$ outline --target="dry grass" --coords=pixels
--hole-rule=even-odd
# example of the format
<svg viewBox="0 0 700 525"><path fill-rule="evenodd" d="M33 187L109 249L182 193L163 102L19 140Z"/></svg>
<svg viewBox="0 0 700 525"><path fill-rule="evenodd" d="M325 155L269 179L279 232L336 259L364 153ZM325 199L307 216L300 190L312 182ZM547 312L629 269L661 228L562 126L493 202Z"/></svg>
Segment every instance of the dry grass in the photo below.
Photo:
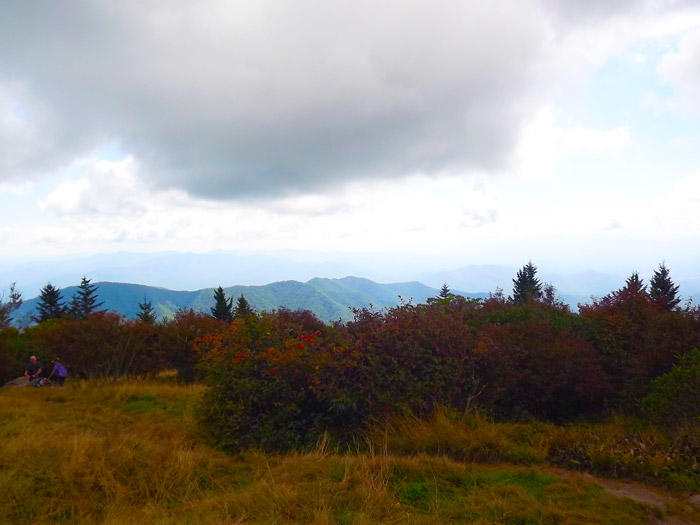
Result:
<svg viewBox="0 0 700 525"><path fill-rule="evenodd" d="M203 387L175 385L157 381L143 382L128 381L112 383L74 383L62 389L0 389L0 523L314 523L319 524L432 523L644 523L649 519L650 509L606 494L592 482L577 475L564 481L532 467L509 464L481 465L456 461L443 456L451 451L447 437L459 435L462 443L469 443L469 427L458 429L448 418L437 422L437 433L415 422L393 433L416 431L407 440L420 440L431 455L393 456L382 450L343 455L329 453L323 445L314 453L273 456L253 451L230 457L207 445L197 434L193 410ZM468 459L511 462L528 454L537 459L544 449L535 436L515 428L505 434L482 421L481 437L470 445ZM482 447L491 439L493 447Z"/></svg>
<svg viewBox="0 0 700 525"><path fill-rule="evenodd" d="M613 418L606 423L559 426L538 422L526 423L494 423L476 414L455 419L439 409L431 420L421 420L410 416L396 417L380 427L376 427L370 437L373 446L392 454L411 455L423 453L448 456L456 460L492 463L505 461L528 465L551 463L567 468L589 471L605 476L631 478L671 489L692 492L700 492L700 428L689 428L669 434L657 428L621 417Z"/></svg>

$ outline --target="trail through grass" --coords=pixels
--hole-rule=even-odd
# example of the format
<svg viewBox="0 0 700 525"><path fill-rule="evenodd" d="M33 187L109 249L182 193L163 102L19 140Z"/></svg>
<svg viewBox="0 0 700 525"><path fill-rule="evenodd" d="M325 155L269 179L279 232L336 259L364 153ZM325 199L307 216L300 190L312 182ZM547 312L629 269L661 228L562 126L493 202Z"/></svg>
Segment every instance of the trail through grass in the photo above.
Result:
<svg viewBox="0 0 700 525"><path fill-rule="evenodd" d="M0 523L315 523L319 524L430 523L645 523L664 514L687 518L692 517L686 507L664 511L610 495L593 480L575 473L565 479L542 468L503 462L509 458L498 458L495 464L466 463L445 457L444 450L405 456L384 452L330 453L323 447L308 454L267 455L253 451L230 457L209 446L197 432L193 412L203 387L178 385L155 381L142 382L126 381L111 383L73 383L62 389L0 389Z"/></svg>

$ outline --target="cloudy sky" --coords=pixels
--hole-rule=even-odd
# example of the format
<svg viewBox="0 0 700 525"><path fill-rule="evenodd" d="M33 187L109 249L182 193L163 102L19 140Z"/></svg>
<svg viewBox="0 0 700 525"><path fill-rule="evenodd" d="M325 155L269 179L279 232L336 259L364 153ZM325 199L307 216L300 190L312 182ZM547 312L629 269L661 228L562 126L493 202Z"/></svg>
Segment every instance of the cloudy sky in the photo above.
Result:
<svg viewBox="0 0 700 525"><path fill-rule="evenodd" d="M0 11L0 259L32 259L70 254L165 251L205 251L424 254L448 267L487 263L517 265L527 262L598 269L613 267L647 270L665 258L669 266L700 273L700 2L676 0L501 0L441 1L143 0L5 1Z"/></svg>

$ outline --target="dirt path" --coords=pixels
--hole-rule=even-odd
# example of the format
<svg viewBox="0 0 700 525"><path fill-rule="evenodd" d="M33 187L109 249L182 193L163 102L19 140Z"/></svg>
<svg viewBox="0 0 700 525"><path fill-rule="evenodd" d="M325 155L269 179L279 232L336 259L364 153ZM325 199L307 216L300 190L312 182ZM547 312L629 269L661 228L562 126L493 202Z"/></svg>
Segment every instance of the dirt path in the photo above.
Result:
<svg viewBox="0 0 700 525"><path fill-rule="evenodd" d="M663 518L652 517L652 523L656 525L668 524L673 525L700 524L700 494L684 497L659 488L646 485L636 482L602 478L585 473L574 472L554 467L550 467L543 470L560 478L569 479L576 478L588 480L600 486L607 492L617 497L630 499L634 501L652 506L662 510Z"/></svg>

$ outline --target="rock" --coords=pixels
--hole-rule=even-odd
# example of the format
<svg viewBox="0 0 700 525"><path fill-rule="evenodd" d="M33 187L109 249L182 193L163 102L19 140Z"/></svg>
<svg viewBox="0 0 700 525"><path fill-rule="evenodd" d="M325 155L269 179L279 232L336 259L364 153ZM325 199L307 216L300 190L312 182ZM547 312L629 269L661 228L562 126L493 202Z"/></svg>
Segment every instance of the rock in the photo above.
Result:
<svg viewBox="0 0 700 525"><path fill-rule="evenodd" d="M29 386L29 383L26 377L22 376L17 378L6 383L4 386L9 387L24 387Z"/></svg>

